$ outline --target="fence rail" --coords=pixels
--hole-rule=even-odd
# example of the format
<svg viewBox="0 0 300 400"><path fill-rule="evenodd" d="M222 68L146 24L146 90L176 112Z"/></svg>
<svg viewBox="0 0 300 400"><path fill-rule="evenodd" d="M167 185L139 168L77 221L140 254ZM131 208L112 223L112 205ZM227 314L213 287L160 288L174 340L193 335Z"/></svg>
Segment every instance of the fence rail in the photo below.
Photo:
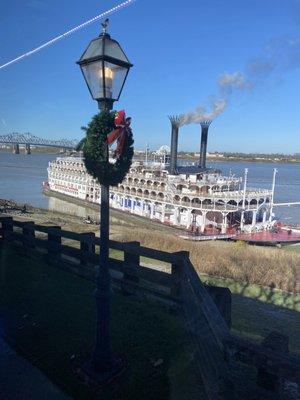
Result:
<svg viewBox="0 0 300 400"><path fill-rule="evenodd" d="M187 331L194 346L197 366L203 381L208 399L234 399L234 386L230 371L230 365L233 360L249 364L257 369L258 382L262 385L269 382L268 390L280 391L282 381L291 381L300 387L300 358L291 356L281 349L251 342L230 333L230 318L231 296L227 288L206 287L202 282L189 259L188 252L169 253L141 246L139 242L121 242L110 240L110 249L118 252L109 258L111 276L114 284L126 294L132 294L155 298L176 309L181 308L185 317ZM29 222L17 221L10 217L0 217L0 244L11 243L22 247L28 255L45 255L45 260L88 279L95 279L96 268L99 264L100 240L93 232L77 233L64 230L57 226L45 226ZM142 263L141 257L163 263L160 270L154 269ZM67 241L73 241L73 247Z"/></svg>
<svg viewBox="0 0 300 400"><path fill-rule="evenodd" d="M148 296L154 296L174 306L180 303L180 297L174 295L179 293L178 288L180 284L174 271L182 267L182 256L178 253L171 253L159 251L141 246L139 242L128 242L124 243L111 240L109 245L111 250L116 250L118 254L109 258L109 265L114 283L120 285L124 291L147 293ZM80 275L95 279L95 266L99 264L100 240L93 232L83 233L77 233L64 230L57 226L46 226L28 222L17 221L10 217L1 217L0 221L1 225L0 234L4 240L14 243L20 243L27 249L51 256L51 261ZM164 270L155 270L141 264L141 257L162 262L164 263ZM74 243L64 244L65 239Z"/></svg>

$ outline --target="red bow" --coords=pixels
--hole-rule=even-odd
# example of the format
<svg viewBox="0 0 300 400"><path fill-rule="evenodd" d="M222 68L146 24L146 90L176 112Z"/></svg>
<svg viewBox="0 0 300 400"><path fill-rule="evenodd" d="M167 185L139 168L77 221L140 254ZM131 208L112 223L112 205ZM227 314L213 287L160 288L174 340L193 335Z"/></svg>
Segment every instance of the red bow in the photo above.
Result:
<svg viewBox="0 0 300 400"><path fill-rule="evenodd" d="M108 145L112 145L117 139L117 147L114 153L114 157L118 157L123 154L124 150L124 146L127 135L130 133L130 128L131 118L129 117L126 118L126 115L124 110L123 110L116 112L116 113L114 121L116 128L111 132L107 135L107 141Z"/></svg>

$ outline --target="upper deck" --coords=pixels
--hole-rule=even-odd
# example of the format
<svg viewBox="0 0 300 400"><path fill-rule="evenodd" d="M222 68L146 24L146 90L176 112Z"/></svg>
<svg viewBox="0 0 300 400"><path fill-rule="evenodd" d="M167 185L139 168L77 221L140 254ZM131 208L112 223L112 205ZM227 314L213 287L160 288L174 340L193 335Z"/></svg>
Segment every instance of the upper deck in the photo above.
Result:
<svg viewBox="0 0 300 400"><path fill-rule="evenodd" d="M246 193L242 188L243 179L234 175L226 176L222 176L218 170L209 170L193 174L188 174L170 175L167 170L158 165L145 164L138 162L133 164L129 172L122 183L116 188L110 189L122 194L187 205L187 204L203 207L205 203L211 202L236 207L242 207L244 202L246 206L254 206L254 207L265 202L270 203L272 195L272 190L265 189L247 188ZM50 162L48 170L49 178L62 180L74 184L85 184L94 188L99 187L98 183L87 173L82 157L59 157L54 161Z"/></svg>

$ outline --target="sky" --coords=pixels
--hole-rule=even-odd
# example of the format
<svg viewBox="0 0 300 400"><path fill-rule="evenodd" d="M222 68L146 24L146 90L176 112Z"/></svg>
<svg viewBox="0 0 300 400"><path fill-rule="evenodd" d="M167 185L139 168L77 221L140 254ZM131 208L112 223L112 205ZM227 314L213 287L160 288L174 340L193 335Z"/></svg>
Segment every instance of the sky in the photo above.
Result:
<svg viewBox="0 0 300 400"><path fill-rule="evenodd" d="M209 108L213 102L226 98L226 107L212 122L209 133L208 151L278 153L300 153L300 114L299 110L300 84L300 0L138 0L130 6L111 16L109 32L121 45L134 66L130 72L120 99L113 108L126 110L127 115L131 116L136 149L145 148L147 142L151 150L170 143L170 125L167 115L192 112L202 105ZM0 135L11 132L27 132L50 139L80 139L84 134L81 127L86 125L97 111L97 104L91 97L76 62L92 39L98 36L101 26L99 21L42 51L0 71ZM89 0L81 1L59 0L12 0L8 2L0 2L0 65L32 49L121 2L113 0ZM191 123L180 128L179 150L199 151L200 139L200 124ZM222 77L230 77L228 86L221 85Z"/></svg>

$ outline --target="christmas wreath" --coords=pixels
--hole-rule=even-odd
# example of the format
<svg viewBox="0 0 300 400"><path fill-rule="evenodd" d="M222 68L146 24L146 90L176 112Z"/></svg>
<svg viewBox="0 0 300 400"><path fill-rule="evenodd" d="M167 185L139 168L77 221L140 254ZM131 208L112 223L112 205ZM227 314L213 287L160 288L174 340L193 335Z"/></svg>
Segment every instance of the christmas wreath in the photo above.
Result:
<svg viewBox="0 0 300 400"><path fill-rule="evenodd" d="M77 145L77 150L83 151L85 165L87 170L100 184L116 186L123 181L131 165L134 151L133 146L133 136L130 126L131 118L126 118L124 110L117 112L104 111L94 116L88 126L82 128L86 133L86 137ZM115 162L109 162L108 151L108 147L116 141L118 143L113 155Z"/></svg>

